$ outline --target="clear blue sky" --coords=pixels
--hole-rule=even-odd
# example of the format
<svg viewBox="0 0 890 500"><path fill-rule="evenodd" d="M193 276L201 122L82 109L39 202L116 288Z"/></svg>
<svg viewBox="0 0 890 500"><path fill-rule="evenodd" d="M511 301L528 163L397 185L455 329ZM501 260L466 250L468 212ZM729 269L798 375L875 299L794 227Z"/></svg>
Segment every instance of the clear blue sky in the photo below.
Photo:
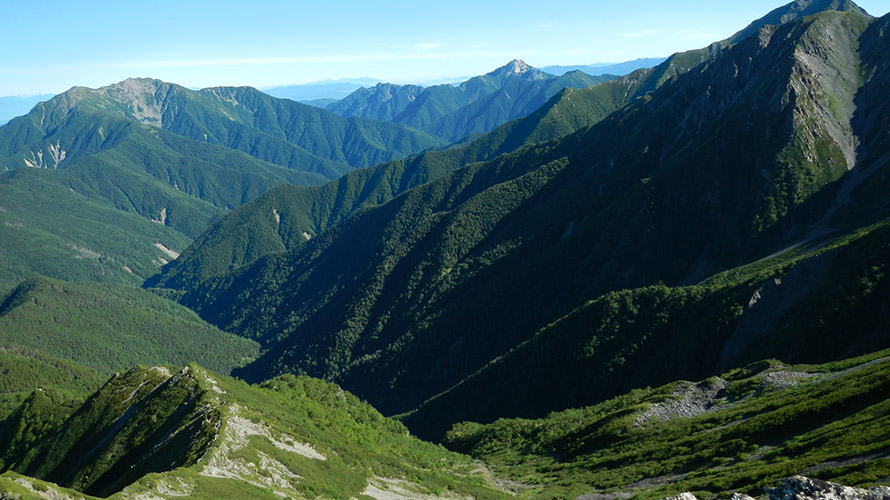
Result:
<svg viewBox="0 0 890 500"><path fill-rule="evenodd" d="M665 56L677 51L700 47L728 36L785 2L765 0L725 1L658 0L605 2L586 0L539 1L453 0L446 2L313 0L193 1L187 0L142 2L93 0L3 0L0 27L0 96L61 92L75 85L98 87L132 77L153 77L192 87L227 85L273 86L330 79L368 76L396 83L421 83L485 73L517 57L534 66L618 62L643 57ZM876 17L888 13L889 0L863 0L857 3Z"/></svg>

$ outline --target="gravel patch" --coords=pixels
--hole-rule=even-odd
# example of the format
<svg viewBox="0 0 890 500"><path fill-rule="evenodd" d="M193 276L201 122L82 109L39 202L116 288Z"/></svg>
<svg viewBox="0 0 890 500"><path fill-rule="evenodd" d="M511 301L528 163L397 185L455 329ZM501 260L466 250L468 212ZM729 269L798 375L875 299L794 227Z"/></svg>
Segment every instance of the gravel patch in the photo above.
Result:
<svg viewBox="0 0 890 500"><path fill-rule="evenodd" d="M652 405L649 409L639 415L634 421L634 426L639 426L653 418L664 421L679 417L690 418L709 412L717 411L730 405L721 398L727 385L725 380L717 378L707 380L696 384L689 382L682 382L678 384L673 393L674 399Z"/></svg>

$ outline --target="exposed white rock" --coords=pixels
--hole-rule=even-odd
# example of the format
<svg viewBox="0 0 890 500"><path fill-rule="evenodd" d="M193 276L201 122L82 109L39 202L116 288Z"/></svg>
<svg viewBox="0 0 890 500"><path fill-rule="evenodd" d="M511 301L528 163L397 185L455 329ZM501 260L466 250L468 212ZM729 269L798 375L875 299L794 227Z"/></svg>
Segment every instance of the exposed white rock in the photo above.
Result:
<svg viewBox="0 0 890 500"><path fill-rule="evenodd" d="M86 497L80 496L72 496L51 487L47 489L41 487L35 488L34 484L26 478L17 478L12 480L27 490L33 495L50 500L82 500Z"/></svg>
<svg viewBox="0 0 890 500"><path fill-rule="evenodd" d="M719 399L727 384L723 379L717 378L694 384L690 382L679 382L673 392L674 399L668 400L655 404L635 418L634 425L639 426L653 417L664 421L678 417L691 418L709 412L724 408L729 404Z"/></svg>
<svg viewBox="0 0 890 500"><path fill-rule="evenodd" d="M730 500L755 500L754 498L748 495L736 492L734 492L731 497Z"/></svg>
<svg viewBox="0 0 890 500"><path fill-rule="evenodd" d="M257 450L258 463L248 462L243 459L233 458L234 453L250 445L250 436L262 436L275 446L281 449L299 454L306 457L321 460L326 460L325 456L319 453L310 445L298 442L288 435L273 436L272 431L262 424L254 422L238 415L238 404L231 407L232 415L226 419L226 424L222 431L220 443L204 459L204 465L200 473L205 476L231 478L240 480L264 489L270 490L275 494L282 497L292 497L299 496L293 484L300 476L294 473L279 461Z"/></svg>
<svg viewBox="0 0 890 500"><path fill-rule="evenodd" d="M697 500L696 496L689 492L683 492L678 495L670 497L667 497L663 500Z"/></svg>
<svg viewBox="0 0 890 500"><path fill-rule="evenodd" d="M772 488L766 488L765 491L771 500L890 500L890 487L883 486L866 488L855 488L817 479L808 478L803 476L794 476L783 480L779 486Z"/></svg>
<svg viewBox="0 0 890 500"><path fill-rule="evenodd" d="M158 219L152 219L151 218L152 222L158 223L162 225L166 225L167 215L167 211L166 207L160 210L159 217Z"/></svg>
<svg viewBox="0 0 890 500"><path fill-rule="evenodd" d="M374 477L366 487L362 494L379 500L455 500L460 499L471 500L471 497L461 497L456 495L446 496L429 494L417 491L418 487L404 480Z"/></svg>
<svg viewBox="0 0 890 500"><path fill-rule="evenodd" d="M102 256L100 253L84 247L79 246L75 244L71 244L71 246L77 253L75 256L76 259L80 259L89 258L97 259Z"/></svg>
<svg viewBox="0 0 890 500"><path fill-rule="evenodd" d="M172 259L178 258L180 254L174 250L171 249L159 242L154 242L154 246L159 249Z"/></svg>

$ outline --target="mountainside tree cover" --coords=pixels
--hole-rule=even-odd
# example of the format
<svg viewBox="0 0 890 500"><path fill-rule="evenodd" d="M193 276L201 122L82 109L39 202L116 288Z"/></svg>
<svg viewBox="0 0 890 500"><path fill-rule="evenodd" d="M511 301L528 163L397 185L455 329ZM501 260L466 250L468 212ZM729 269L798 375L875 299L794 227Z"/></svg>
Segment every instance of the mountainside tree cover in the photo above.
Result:
<svg viewBox="0 0 890 500"><path fill-rule="evenodd" d="M718 53L723 48L746 37L765 25L792 21L802 16L826 10L863 12L854 3L837 0L820 0L813 2L794 2L771 12L728 39L702 49L675 54L653 68L644 68L626 76L576 90L566 87L529 115L505 124L463 146L423 153L417 157L352 172L335 181L316 188L282 186L224 218L199 238L168 268L160 279L151 281L149 285L186 289L209 278L250 263L270 253L293 248L360 209L380 204L409 189L444 175L471 162L490 160L500 154L512 152L524 146L562 137L596 123L615 111ZM420 95L423 87L383 85L357 92L352 99L341 104L351 110L347 114L373 108L368 98L384 93L379 104L388 110L397 109L404 96L408 102ZM489 74L466 82L468 88L488 88L483 82L548 82L546 74L515 61ZM385 119L394 119L390 111L381 111ZM436 88L435 92L453 92Z"/></svg>
<svg viewBox="0 0 890 500"><path fill-rule="evenodd" d="M135 287L115 284L72 283L44 278L33 278L23 282L0 300L0 345L20 347L35 350L43 354L65 359L106 374L140 364L179 364L185 361L199 360L217 372L225 373L257 356L257 344L221 331L198 318L193 312L171 301Z"/></svg>
<svg viewBox="0 0 890 500"><path fill-rule="evenodd" d="M238 208L215 224L184 251L183 255L166 268L159 280L150 282L154 286L187 289L209 278L250 263L268 254L297 247L312 237L361 210L381 204L410 189L443 176L469 163L488 160L528 145L560 137L597 122L632 98L631 89L639 89L642 75L635 75L627 79L619 79L576 91L565 89L529 116L506 124L465 145L440 151L429 151L408 159L400 160L350 172L338 179L320 186L305 187L288 184L277 187L256 200Z"/></svg>
<svg viewBox="0 0 890 500"><path fill-rule="evenodd" d="M465 145L455 146L442 151L429 151L414 157L353 171L336 180L318 187L283 185L228 214L203 234L175 261L163 271L163 276L148 283L153 286L187 289L207 279L252 262L268 254L297 247L308 239L360 210L386 202L403 192L445 175L469 163L492 159L501 154L513 152L522 147L558 138L592 125L645 93L645 89L658 87L656 75L667 71L678 72L670 67L677 57L660 65L658 70L644 69L627 76L577 90L565 88L528 116L507 123ZM706 51L694 51L683 59L706 58Z"/></svg>
<svg viewBox="0 0 890 500"><path fill-rule="evenodd" d="M286 144L300 134L279 121L292 109L243 89L209 89L194 95L148 81L130 81L104 90L109 101L74 92L58 103L82 103L0 128L0 137L19 145L2 160L43 165L2 174L8 190L31 204L2 200L3 229L31 235L15 252L33 252L0 273L0 369L16 378L0 388L0 491L11 493L172 497L439 498L657 497L691 489L707 496L757 491L786 475L803 473L859 485L887 479L890 466L887 456L889 309L890 70L890 15L877 20L843 0L799 0L771 13L724 42L671 57L661 65L585 89L560 91L536 112L462 145L353 172L325 186L275 188L213 224L161 277L150 280L221 328L260 343L261 357L241 369L236 367L259 352L256 343L220 332L180 306L140 289L35 278L16 285L22 266L54 255L27 245L49 240L91 261L74 274L148 273L162 261L132 267L128 259L148 246L173 259L171 248L200 231L187 206L208 207L208 220L241 194L247 202L269 177L295 170L275 161L302 155ZM27 209L75 195L86 214L66 214L69 232L43 230L46 218ZM146 223L102 253L78 241L102 241L88 231L94 218L107 227L136 218ZM218 371L233 371L258 386L214 374L192 363L177 372L163 366L118 372L96 393L100 375L134 363L180 363L198 357ZM421 441L338 386L288 373L308 374L331 379L402 421L412 432L483 460L492 467ZM347 156L334 135L307 176L322 176ZM49 141L39 123L63 116L75 126L58 128ZM170 163L144 158L175 158L185 170L151 170ZM308 130L336 130L307 117ZM827 362L867 353L861 357L818 366L781 364ZM483 77L476 90L498 86ZM219 184L237 172L242 182ZM45 195L23 187L47 185Z"/></svg>
<svg viewBox="0 0 890 500"><path fill-rule="evenodd" d="M464 423L454 427L445 438L448 446L487 461L498 475L526 485L523 495L530 498L572 498L593 493L606 496L660 499L688 490L702 498L712 496L727 498L739 492L759 497L781 477L800 473L845 484L885 484L890 465L886 455L890 417L888 350L867 356L824 365L785 365L774 360L761 362L695 383L680 381L663 387L639 389L594 406L557 412L538 420L503 419L488 425Z"/></svg>
<svg viewBox="0 0 890 500"><path fill-rule="evenodd" d="M0 128L0 175L2 231L9 237L0 239L0 254L6 256L0 279L17 280L40 274L66 279L130 282L137 285L154 274L206 228L213 218L283 183L318 185L353 169L401 157L440 145L436 138L400 125L357 118L347 120L323 110L276 98L249 88L218 88L195 91L155 80L132 79L100 89L74 88L34 107L30 113ZM156 247L157 242L172 251L165 254Z"/></svg>
<svg viewBox="0 0 890 500"><path fill-rule="evenodd" d="M241 374L256 380L289 370L335 379L390 414L408 410L452 386L556 320L606 292L649 285L695 283L719 271L740 265L801 241L816 242L839 226L842 233L881 219L883 202L860 195L854 187L870 185L859 176L880 177L886 151L873 151L866 156L850 155L855 138L886 145L877 110L884 106L886 56L878 50L856 50L881 46L886 19L876 21L862 14L831 12L760 30L689 71L667 79L661 87L591 127L565 138L465 167L347 219L290 252L269 255L244 268L186 291L183 301L213 323L265 344L267 352ZM847 206L872 206L867 217L837 219ZM668 370L637 383L663 383L673 377Z"/></svg>

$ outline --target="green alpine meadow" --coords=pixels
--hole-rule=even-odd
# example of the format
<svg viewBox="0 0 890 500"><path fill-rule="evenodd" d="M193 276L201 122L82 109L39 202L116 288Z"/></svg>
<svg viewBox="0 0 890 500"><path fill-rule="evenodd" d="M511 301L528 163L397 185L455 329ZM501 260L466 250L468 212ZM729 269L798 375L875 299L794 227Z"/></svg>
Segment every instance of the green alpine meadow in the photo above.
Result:
<svg viewBox="0 0 890 500"><path fill-rule="evenodd" d="M613 64L533 67L517 56L478 76L458 76L458 62L498 52L475 40L472 21L454 29L465 45L434 42L434 31L399 56L385 39L404 30L381 30L361 58L317 45L295 51L135 63L89 63L92 71L133 70L130 79L9 102L40 102L0 127L0 499L54 499L551 500L890 500L890 42L890 13L877 18L848 0L797 0L735 26L735 34L693 50ZM196 87L138 75L154 65L212 74L233 64L243 69L234 82L261 78L265 66L352 64L356 72L395 61L407 67L430 58L441 63L422 85L361 77L264 88L315 98L304 104L243 85ZM646 30L614 35L614 45L665 36L666 30ZM37 69L0 64L0 73L23 79ZM317 28L348 22L343 18L308 17ZM577 52L566 29L563 56ZM624 74L596 73L597 68L633 68ZM294 31L311 31L304 19L294 19ZM537 30L554 29L541 13Z"/></svg>

